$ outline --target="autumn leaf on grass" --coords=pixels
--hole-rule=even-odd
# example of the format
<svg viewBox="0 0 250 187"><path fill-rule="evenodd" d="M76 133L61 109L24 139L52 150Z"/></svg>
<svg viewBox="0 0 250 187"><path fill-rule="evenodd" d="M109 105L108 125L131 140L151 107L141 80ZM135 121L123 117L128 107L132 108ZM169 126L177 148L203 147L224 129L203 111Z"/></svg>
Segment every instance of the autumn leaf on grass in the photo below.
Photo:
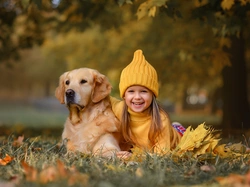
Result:
<svg viewBox="0 0 250 187"><path fill-rule="evenodd" d="M36 169L33 167L29 165L24 161L22 161L21 164L24 170L25 176L26 176L26 180L32 182L32 181L36 181L37 179L38 173L37 169Z"/></svg>
<svg viewBox="0 0 250 187"><path fill-rule="evenodd" d="M3 159L0 159L0 165L4 166L11 162L14 158L10 156L9 156L7 153Z"/></svg>
<svg viewBox="0 0 250 187"><path fill-rule="evenodd" d="M212 128L205 126L205 123L201 123L196 129L191 129L191 127L189 126L181 139L180 143L177 146L173 152L173 155L178 156L182 156L187 152L191 153L193 157L196 157L202 154L204 154L212 151L219 141L219 139L215 136L216 132Z"/></svg>
<svg viewBox="0 0 250 187"><path fill-rule="evenodd" d="M13 146L15 147L16 146L17 147L23 144L24 136L20 136L14 141L13 142Z"/></svg>
<svg viewBox="0 0 250 187"><path fill-rule="evenodd" d="M249 154L248 149L246 146L241 143L237 143L231 144L233 143L230 143L226 144L218 145L213 151L214 154L217 155L218 155L223 158L233 157L237 157L245 155L247 155Z"/></svg>
<svg viewBox="0 0 250 187"><path fill-rule="evenodd" d="M60 176L58 170L57 172L57 168L54 166L50 166L42 170L39 174L39 178L38 180L42 183L47 184L45 183L56 181L58 180Z"/></svg>
<svg viewBox="0 0 250 187"><path fill-rule="evenodd" d="M250 182L250 172L249 172L244 175L234 174L230 174L229 176L223 177L217 177L216 180L220 185L221 186L238 186L240 187L249 186Z"/></svg>
<svg viewBox="0 0 250 187"><path fill-rule="evenodd" d="M77 170L75 167L71 167L69 170L70 174L68 178L68 185L71 186L77 183L80 184L82 185L80 186L87 186L89 181L89 175L87 174L81 173L78 171Z"/></svg>
<svg viewBox="0 0 250 187"><path fill-rule="evenodd" d="M62 161L58 160L56 165L49 166L38 172L38 170L33 167L28 165L26 162L22 162L22 164L26 178L26 180L32 182L36 182L45 184L49 182L54 182L60 180L66 180L68 181L68 185L73 185L77 183L81 183L82 184L87 185L89 178L90 177L86 174L80 173L74 168L66 169Z"/></svg>

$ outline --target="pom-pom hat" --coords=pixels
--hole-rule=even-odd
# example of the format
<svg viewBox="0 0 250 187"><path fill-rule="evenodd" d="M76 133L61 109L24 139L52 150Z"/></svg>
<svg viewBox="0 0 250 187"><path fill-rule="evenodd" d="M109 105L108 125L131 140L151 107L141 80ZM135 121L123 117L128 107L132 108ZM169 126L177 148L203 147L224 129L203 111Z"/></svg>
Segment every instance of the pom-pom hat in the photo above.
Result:
<svg viewBox="0 0 250 187"><path fill-rule="evenodd" d="M146 61L144 56L142 50L137 50L134 52L134 56L132 62L127 66L123 69L120 78L120 82L119 86L120 92L120 97L122 98L127 88L134 85L140 85L145 87L152 91L157 98L158 94L158 78L157 73L153 66Z"/></svg>

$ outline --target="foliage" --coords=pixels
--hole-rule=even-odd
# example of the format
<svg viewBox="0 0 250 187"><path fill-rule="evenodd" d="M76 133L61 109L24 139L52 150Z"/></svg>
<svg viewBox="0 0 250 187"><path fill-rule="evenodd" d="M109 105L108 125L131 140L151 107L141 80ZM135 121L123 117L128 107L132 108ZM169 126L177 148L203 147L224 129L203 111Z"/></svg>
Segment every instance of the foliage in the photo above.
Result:
<svg viewBox="0 0 250 187"><path fill-rule="evenodd" d="M87 155L80 153L71 154L66 152L65 148L59 144L60 140L56 138L40 137L34 137L26 138L23 136L17 136L11 135L6 137L1 137L0 148L0 177L0 185L19 186L59 186L63 185L74 186L164 186L185 186L189 185L210 186L215 186L228 185L227 179L230 179L232 185L238 184L244 185L249 182L249 155L242 156L242 155L226 157L227 158L213 157L199 157L195 158L187 155L178 159L174 159L169 155L165 155L161 156L147 153L134 149L133 155L130 160L108 159Z"/></svg>
<svg viewBox="0 0 250 187"><path fill-rule="evenodd" d="M173 0L142 0L138 1L128 0L104 0L100 1L92 0L81 1L75 0L52 1L48 0L22 0L18 1L0 0L0 59L1 67L0 80L7 90L18 92L30 93L38 87L40 96L41 86L46 96L52 94L58 80L58 76L65 71L80 66L89 66L97 69L110 77L114 92L117 96L120 70L131 61L133 51L139 48L143 50L148 61L153 64L159 73L161 92L160 99L167 97L173 101L182 102L187 87L193 86L205 88L212 96L214 90L222 85L221 72L225 67L231 65L229 53L225 53L225 49L232 47L232 42L227 37L232 35L241 36L247 41L249 37L249 0L193 0L184 2ZM238 62L243 64L244 60ZM22 58L17 62L18 57ZM22 50L27 48L31 50Z"/></svg>
<svg viewBox="0 0 250 187"><path fill-rule="evenodd" d="M120 0L116 2L111 0L97 1L91 0L85 1L71 0L59 1L41 0L28 1L26 0L17 1L1 0L0 3L1 14L0 18L1 24L0 48L1 60L17 57L19 49L32 47L35 44L41 45L48 35L54 35L59 32L69 32L72 28L82 32L94 24L100 25L102 29L107 30L114 28L118 28L125 23L129 17L126 12L131 12L136 13L137 18L141 19L147 16L155 16L162 12L174 19L181 18L187 19L191 16L187 13L191 10L193 19L199 19L211 25L215 33L224 37L229 34L239 34L240 30L247 24L247 14L250 4L250 0L225 0L221 1L213 0L193 0L189 2L182 3L178 1L170 0L150 0L144 1Z"/></svg>
<svg viewBox="0 0 250 187"><path fill-rule="evenodd" d="M250 8L250 0L224 0L220 1L214 0L193 0L191 4L185 3L192 11L192 18L199 19L203 22L208 23L214 29L214 33L223 37L230 35L237 35L239 36L242 29L247 22L247 14ZM187 17L187 15L184 16L180 15L186 12L183 11L183 7L171 0L147 0L141 3L137 11L137 16L139 20L146 16L150 16L154 17L156 15L156 11L161 8L165 10L170 16L169 12L172 11L172 16L179 17Z"/></svg>

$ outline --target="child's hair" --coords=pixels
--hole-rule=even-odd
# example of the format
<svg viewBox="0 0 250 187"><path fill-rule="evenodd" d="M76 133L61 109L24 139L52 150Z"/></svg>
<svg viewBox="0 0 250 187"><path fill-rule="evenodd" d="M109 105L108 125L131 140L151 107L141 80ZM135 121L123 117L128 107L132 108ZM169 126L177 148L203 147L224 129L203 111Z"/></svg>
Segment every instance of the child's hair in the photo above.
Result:
<svg viewBox="0 0 250 187"><path fill-rule="evenodd" d="M162 129L162 125L161 112L163 112L166 116L168 119L168 114L164 111L157 101L155 96L153 96L153 98L152 103L151 103L149 112L151 116L151 123L149 131L148 138L149 139L152 146L154 146L157 142L157 137L161 136ZM131 132L130 125L129 126L130 120L130 115L128 112L128 108L126 104L124 102L124 104L121 121L121 130L123 137L125 141L134 144L136 144L135 138L133 136Z"/></svg>

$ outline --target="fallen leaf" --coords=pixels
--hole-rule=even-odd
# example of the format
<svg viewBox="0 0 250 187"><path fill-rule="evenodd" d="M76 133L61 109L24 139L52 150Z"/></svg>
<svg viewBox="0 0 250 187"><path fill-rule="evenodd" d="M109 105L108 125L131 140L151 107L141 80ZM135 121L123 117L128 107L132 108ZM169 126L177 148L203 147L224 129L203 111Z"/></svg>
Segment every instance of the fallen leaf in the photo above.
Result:
<svg viewBox="0 0 250 187"><path fill-rule="evenodd" d="M236 184L243 184L244 180L244 176L236 174L230 174L229 176L223 177L217 177L216 180L220 185L225 186L236 186Z"/></svg>
<svg viewBox="0 0 250 187"><path fill-rule="evenodd" d="M89 181L89 175L77 172L78 173L74 173L69 176L68 181L68 185L71 186L77 183L80 184L82 185L80 186L87 186Z"/></svg>
<svg viewBox="0 0 250 187"><path fill-rule="evenodd" d="M208 172L212 173L216 171L216 168L212 165L202 165L200 168L201 171Z"/></svg>
<svg viewBox="0 0 250 187"><path fill-rule="evenodd" d="M201 123L196 129L192 129L190 125L185 132L181 140L177 146L173 151L173 155L181 157L185 155L184 154L188 152L193 154L192 155L193 157L197 157L202 154L211 153L218 143L220 139L219 140L217 136L216 138L217 133L215 130L209 127L205 126L205 123Z"/></svg>
<svg viewBox="0 0 250 187"><path fill-rule="evenodd" d="M81 184L81 185L85 186L87 185L89 180L89 176L86 174L81 173L77 171L75 167L72 167L68 169L65 167L63 162L59 160L57 160L57 164L54 166L49 166L41 171L39 173L38 170L33 167L28 165L26 162L22 162L22 164L26 178L27 181L42 183L44 184L64 179L67 181L69 186L73 185L77 183Z"/></svg>
<svg viewBox="0 0 250 187"><path fill-rule="evenodd" d="M6 153L5 158L1 159L0 160L0 165L4 166L11 162L14 158L10 156L7 154Z"/></svg>
<svg viewBox="0 0 250 187"><path fill-rule="evenodd" d="M58 180L59 176L59 174L56 167L54 166L50 166L46 168L41 171L39 175L39 180L40 182L46 184L44 183L52 182Z"/></svg>
<svg viewBox="0 0 250 187"><path fill-rule="evenodd" d="M14 142L13 140L13 146L16 146L17 147L23 144L24 136L23 134L23 136L19 136Z"/></svg>
<svg viewBox="0 0 250 187"><path fill-rule="evenodd" d="M135 172L136 177L140 178L143 177L144 173L143 169L140 167L138 167Z"/></svg>
<svg viewBox="0 0 250 187"><path fill-rule="evenodd" d="M36 169L33 167L29 165L24 161L22 161L21 164L24 170L24 171L26 178L27 181L33 182L37 180L38 173L37 169Z"/></svg>

